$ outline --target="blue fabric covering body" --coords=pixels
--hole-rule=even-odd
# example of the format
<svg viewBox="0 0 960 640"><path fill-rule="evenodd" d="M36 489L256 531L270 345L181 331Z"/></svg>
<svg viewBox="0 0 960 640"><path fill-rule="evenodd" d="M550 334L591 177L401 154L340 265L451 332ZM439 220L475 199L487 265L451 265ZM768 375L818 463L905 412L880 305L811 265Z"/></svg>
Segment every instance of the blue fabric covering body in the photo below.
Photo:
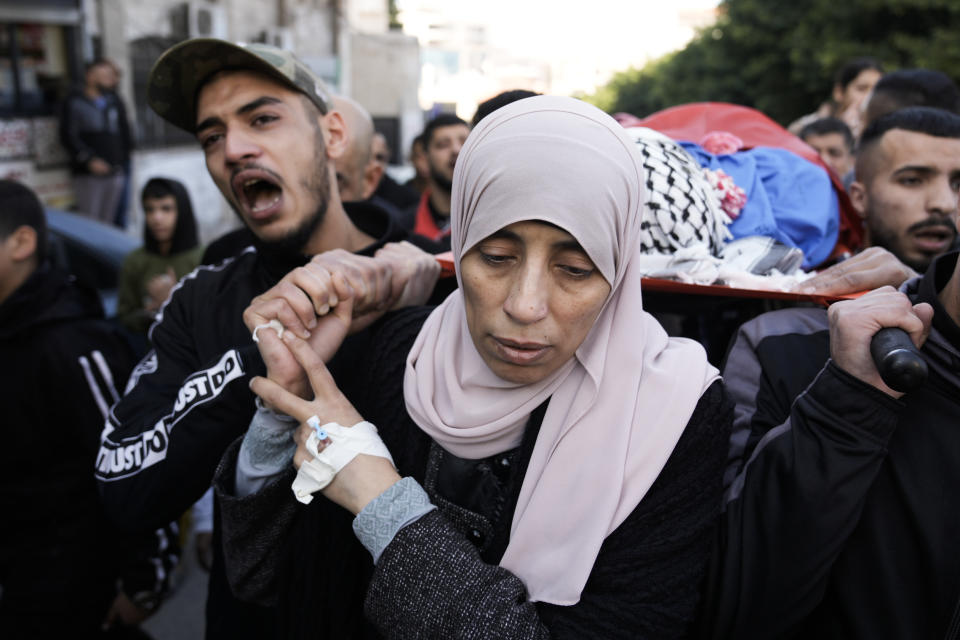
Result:
<svg viewBox="0 0 960 640"><path fill-rule="evenodd" d="M839 226L839 205L837 195L825 170L787 150L767 147L760 147L731 154L713 155L692 142L680 142L682 146L705 168L722 170L732 177L733 181L746 192L747 202L739 217L728 227L735 239L755 235L769 236L787 245L800 248L804 253L803 269L810 269L827 259L836 244Z"/></svg>

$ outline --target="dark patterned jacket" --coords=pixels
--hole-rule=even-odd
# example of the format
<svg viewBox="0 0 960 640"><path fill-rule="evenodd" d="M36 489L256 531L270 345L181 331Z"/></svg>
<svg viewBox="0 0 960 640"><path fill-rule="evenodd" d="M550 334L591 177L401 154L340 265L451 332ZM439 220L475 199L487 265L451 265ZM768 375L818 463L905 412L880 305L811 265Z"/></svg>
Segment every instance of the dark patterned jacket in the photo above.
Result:
<svg viewBox="0 0 960 640"><path fill-rule="evenodd" d="M119 584L128 596L152 599L166 591L169 572L175 564L178 545L172 530L160 526L123 534L109 522L101 504L92 470L106 413L134 364L134 355L114 325L106 321L96 293L81 286L64 273L42 266L0 305L0 401L4 409L0 455L0 510L3 514L0 541L0 636L6 639L57 637L90 637L98 631Z"/></svg>
<svg viewBox="0 0 960 640"><path fill-rule="evenodd" d="M252 299L276 284L284 276L310 258L298 254L281 256L258 250L256 245L217 265L200 267L179 281L149 331L152 348L134 370L125 394L111 411L97 459L96 473L107 514L125 529L152 527L177 517L199 499L209 487L216 466L227 446L246 430L255 411L253 395L247 384L254 375L264 375L266 369L241 315ZM207 638L260 638L259 625L272 614L232 601L223 572L219 540L219 517L214 518L214 556L207 609ZM407 240L429 251L437 246L396 227L384 211L364 203L348 203L345 208L353 223L377 241L357 253L370 256L387 242ZM349 379L357 353L363 353L367 332L360 332L347 339L330 367L338 381Z"/></svg>
<svg viewBox="0 0 960 640"><path fill-rule="evenodd" d="M836 367L830 359L827 315L824 309L793 309L766 314L743 326L733 346L725 368L725 380L737 406L724 511L710 578L703 623L703 638L932 638L957 637L960 590L960 554L956 553L960 524L960 422L960 329L938 301L938 294L953 274L959 254L940 256L925 274L904 287L913 302L929 302L934 308L933 331L921 350L931 370L926 385L896 400Z"/></svg>

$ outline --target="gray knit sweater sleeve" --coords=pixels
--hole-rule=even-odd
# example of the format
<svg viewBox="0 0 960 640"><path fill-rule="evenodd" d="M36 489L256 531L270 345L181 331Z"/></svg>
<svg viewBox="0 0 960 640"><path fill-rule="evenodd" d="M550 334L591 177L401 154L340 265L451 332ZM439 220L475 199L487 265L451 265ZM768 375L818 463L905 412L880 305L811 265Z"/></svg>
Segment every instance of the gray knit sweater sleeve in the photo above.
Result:
<svg viewBox="0 0 960 640"><path fill-rule="evenodd" d="M568 606L530 602L522 579L498 565L486 562L470 538L444 510L443 504L397 532L380 557L370 582L364 607L366 616L385 638L442 638L571 639L661 640L690 637L721 498L724 456L734 408L718 381L704 394L665 467L640 504L602 545L578 603Z"/></svg>
<svg viewBox="0 0 960 640"><path fill-rule="evenodd" d="M399 531L381 555L369 587L365 604L365 614L384 637L400 639L453 637L468 639L497 638L503 640L545 640L551 637L549 631L541 621L535 604L529 602L525 587L518 577L500 566L483 563L477 550L439 511L433 510Z"/></svg>
<svg viewBox="0 0 960 640"><path fill-rule="evenodd" d="M426 492L412 477L406 477L397 482L373 500L358 514L353 523L353 529L357 537L373 557L373 562L377 563L384 549L400 530L436 508L431 502Z"/></svg>
<svg viewBox="0 0 960 640"><path fill-rule="evenodd" d="M298 424L297 420L289 416L275 412L265 407L257 397L257 410L243 439L238 455L235 480L236 496L242 498L255 493L265 486L273 479L283 474L291 466L296 449L293 433Z"/></svg>

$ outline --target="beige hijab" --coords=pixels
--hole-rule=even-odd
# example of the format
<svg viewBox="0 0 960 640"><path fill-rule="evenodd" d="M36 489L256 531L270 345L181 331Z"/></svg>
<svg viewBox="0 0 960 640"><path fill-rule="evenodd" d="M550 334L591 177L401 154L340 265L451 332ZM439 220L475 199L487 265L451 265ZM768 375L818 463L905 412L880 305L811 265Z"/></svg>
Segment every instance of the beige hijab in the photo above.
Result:
<svg viewBox="0 0 960 640"><path fill-rule="evenodd" d="M569 606L578 602L604 539L635 509L666 463L704 390L719 376L697 342L668 338L661 326L642 308L640 274L629 266L639 246L644 174L635 145L613 119L590 105L571 98L540 96L517 101L488 116L470 135L459 156L453 181L452 246L460 281L460 258L479 241L515 221L540 220L555 224L575 236L611 286L611 292L592 329L569 363L540 383L521 385L501 380L484 364L468 332L462 294L457 291L429 316L408 357L404 386L407 409L414 421L445 449L462 458L481 459L518 446L530 413L546 399L550 400L520 492L502 565L523 579L531 600Z"/></svg>

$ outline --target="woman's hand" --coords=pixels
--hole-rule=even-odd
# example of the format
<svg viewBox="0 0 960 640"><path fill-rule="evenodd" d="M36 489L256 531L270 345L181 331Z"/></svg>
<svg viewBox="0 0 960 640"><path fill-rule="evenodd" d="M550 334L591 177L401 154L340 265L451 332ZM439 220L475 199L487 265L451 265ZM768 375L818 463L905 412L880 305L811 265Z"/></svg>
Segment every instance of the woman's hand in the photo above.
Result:
<svg viewBox="0 0 960 640"><path fill-rule="evenodd" d="M290 332L285 332L282 341L305 372L315 398L309 402L268 379L256 376L251 382L251 389L268 405L297 419L301 424L294 436L298 446L293 462L298 469L305 460L313 458L305 443L313 431L305 422L315 414L322 424L332 422L349 427L364 420L339 389L321 358L308 343ZM388 459L380 457L360 454L344 467L322 492L326 497L355 514L360 512L367 504L401 478ZM331 444L329 439L319 442L318 450L322 450Z"/></svg>

